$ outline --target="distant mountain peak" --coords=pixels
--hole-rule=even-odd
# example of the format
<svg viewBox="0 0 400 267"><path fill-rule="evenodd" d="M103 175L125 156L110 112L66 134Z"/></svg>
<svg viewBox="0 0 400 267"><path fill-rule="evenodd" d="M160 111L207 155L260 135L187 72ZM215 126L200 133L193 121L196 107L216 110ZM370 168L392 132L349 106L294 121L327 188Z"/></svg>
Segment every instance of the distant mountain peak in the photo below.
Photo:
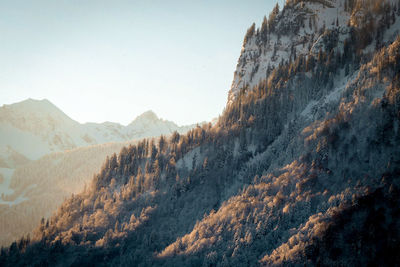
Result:
<svg viewBox="0 0 400 267"><path fill-rule="evenodd" d="M156 121L161 119L151 110L149 110L136 117L134 121L139 121L143 120L150 121Z"/></svg>
<svg viewBox="0 0 400 267"><path fill-rule="evenodd" d="M29 98L11 105L40 105L45 106L43 105L50 106L54 106L55 108L55 105L47 99L46 98L40 99Z"/></svg>
<svg viewBox="0 0 400 267"><path fill-rule="evenodd" d="M47 99L43 99L39 100L31 98L28 98L28 99L15 103L7 105L3 105L2 107L5 111L6 109L10 110L14 110L17 112L24 112L24 113L28 111L30 112L41 113L60 113L66 116L60 109Z"/></svg>
<svg viewBox="0 0 400 267"><path fill-rule="evenodd" d="M26 102L41 103L49 104L53 105L49 100L45 98L41 99L27 98L29 99L27 99L23 101L20 102Z"/></svg>
<svg viewBox="0 0 400 267"><path fill-rule="evenodd" d="M44 99L40 100L31 98L27 98L27 99L17 102L10 104L6 104L2 105L2 107L19 106L28 106L40 104L42 102L47 101L49 100Z"/></svg>

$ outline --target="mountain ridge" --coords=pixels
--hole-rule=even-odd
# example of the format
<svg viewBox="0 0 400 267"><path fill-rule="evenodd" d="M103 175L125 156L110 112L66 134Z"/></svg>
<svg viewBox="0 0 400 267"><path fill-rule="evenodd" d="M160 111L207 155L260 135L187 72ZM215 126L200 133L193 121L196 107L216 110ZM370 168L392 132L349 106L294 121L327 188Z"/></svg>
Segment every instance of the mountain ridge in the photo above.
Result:
<svg viewBox="0 0 400 267"><path fill-rule="evenodd" d="M53 152L62 151L83 146L112 142L119 142L148 137L153 137L165 134L170 134L175 131L182 133L196 126L195 125L181 126L169 121L160 119L152 112L145 112L139 116L126 126L114 122L94 123L86 123L82 124L72 119L47 99L40 100L28 99L17 103L0 107L0 136L2 136L0 144L0 150L4 152L0 159L1 167L12 167L19 165L18 161L13 161L12 153L21 155L28 160L35 160L46 154ZM30 151L25 149L31 147ZM35 147L31 146L36 143Z"/></svg>

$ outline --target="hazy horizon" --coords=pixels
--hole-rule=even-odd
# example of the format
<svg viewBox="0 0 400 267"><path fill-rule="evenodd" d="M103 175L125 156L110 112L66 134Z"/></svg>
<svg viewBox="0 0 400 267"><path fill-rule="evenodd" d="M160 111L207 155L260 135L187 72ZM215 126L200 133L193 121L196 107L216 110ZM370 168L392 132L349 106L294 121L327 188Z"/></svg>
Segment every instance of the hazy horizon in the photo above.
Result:
<svg viewBox="0 0 400 267"><path fill-rule="evenodd" d="M161 118L185 125L213 119L221 113L225 105L245 32L252 23L260 24L264 15L268 14L277 1L254 1L250 3L239 1L220 2L202 1L191 2L179 1L145 1L118 1L114 2L100 1L42 1L6 1L0 6L3 16L0 25L2 31L0 48L0 105L10 104L28 99L47 99L79 123L112 121L125 125L147 110L152 110Z"/></svg>

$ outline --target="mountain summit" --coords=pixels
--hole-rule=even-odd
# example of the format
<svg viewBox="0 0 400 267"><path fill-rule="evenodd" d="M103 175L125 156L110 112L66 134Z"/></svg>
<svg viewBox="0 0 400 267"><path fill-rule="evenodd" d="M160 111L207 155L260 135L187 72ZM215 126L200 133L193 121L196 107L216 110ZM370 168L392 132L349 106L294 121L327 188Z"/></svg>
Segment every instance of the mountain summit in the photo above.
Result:
<svg viewBox="0 0 400 267"><path fill-rule="evenodd" d="M143 113L137 117L135 119L132 123L136 122L137 121L155 121L159 120L158 116L151 110L147 111Z"/></svg>

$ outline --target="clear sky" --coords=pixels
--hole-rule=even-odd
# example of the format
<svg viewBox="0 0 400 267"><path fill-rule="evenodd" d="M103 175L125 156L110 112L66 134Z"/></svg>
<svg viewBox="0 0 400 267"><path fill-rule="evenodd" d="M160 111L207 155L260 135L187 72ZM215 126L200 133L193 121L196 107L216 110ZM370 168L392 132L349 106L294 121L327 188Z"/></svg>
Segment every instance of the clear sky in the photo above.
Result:
<svg viewBox="0 0 400 267"><path fill-rule="evenodd" d="M111 121L126 124L145 111L151 109L162 118L174 121L181 125L210 120L221 113L225 105L246 30L254 21L258 25L278 1L282 7L282 0L182 0L130 0L1 0L0 5L0 105L18 102L28 98L40 99L47 98L72 118L80 122L98 122Z"/></svg>

